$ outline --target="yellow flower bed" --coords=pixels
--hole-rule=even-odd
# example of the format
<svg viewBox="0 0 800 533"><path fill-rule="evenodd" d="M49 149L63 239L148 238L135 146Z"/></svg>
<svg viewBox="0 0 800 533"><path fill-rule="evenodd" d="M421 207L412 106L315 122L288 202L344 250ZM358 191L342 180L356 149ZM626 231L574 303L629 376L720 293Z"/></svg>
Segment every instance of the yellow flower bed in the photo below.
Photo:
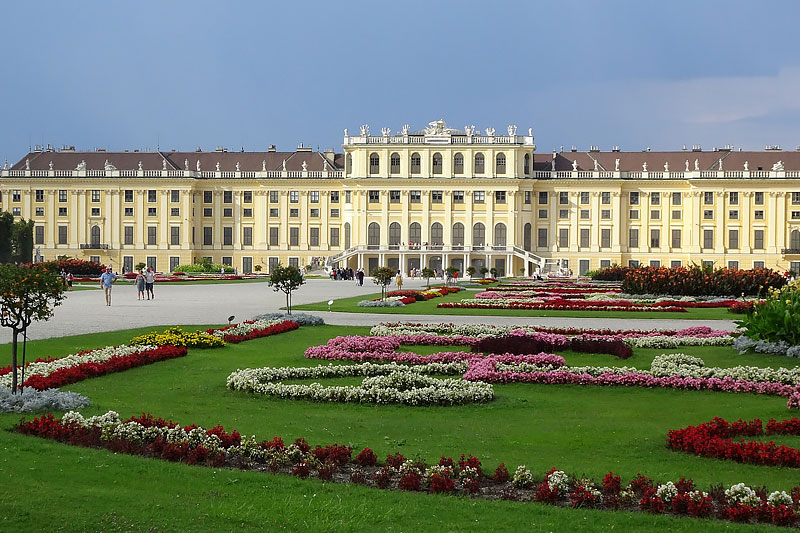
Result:
<svg viewBox="0 0 800 533"><path fill-rule="evenodd" d="M178 327L171 327L162 332L152 332L131 338L130 344L147 345L161 345L184 346L188 348L212 348L225 346L226 343L221 339L205 333L201 331L187 332Z"/></svg>

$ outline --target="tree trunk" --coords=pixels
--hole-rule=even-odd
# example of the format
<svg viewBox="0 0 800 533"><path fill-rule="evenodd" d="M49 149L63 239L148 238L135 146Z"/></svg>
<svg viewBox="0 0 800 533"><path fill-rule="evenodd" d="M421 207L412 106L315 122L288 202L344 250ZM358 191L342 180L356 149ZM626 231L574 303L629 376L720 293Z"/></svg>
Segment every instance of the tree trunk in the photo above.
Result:
<svg viewBox="0 0 800 533"><path fill-rule="evenodd" d="M286 292L287 315L290 315L291 313L291 292L289 291L290 292Z"/></svg>
<svg viewBox="0 0 800 533"><path fill-rule="evenodd" d="M16 394L17 390L18 382L17 355L18 339L19 330L13 327L12 348L12 394Z"/></svg>

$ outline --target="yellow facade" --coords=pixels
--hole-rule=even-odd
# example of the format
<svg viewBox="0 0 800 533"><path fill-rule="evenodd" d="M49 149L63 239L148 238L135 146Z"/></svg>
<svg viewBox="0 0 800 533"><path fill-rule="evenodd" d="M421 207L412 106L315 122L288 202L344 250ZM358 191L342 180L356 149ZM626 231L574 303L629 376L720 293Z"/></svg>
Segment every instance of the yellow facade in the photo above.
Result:
<svg viewBox="0 0 800 533"><path fill-rule="evenodd" d="M800 271L800 153L792 152L587 152L535 153L533 134L518 135L512 125L504 136L468 128L454 131L438 120L422 131L370 135L367 126L357 135L344 134L343 154L313 153L305 149L287 153L170 152L130 153L35 151L0 173L1 209L36 222L35 245L46 260L61 255L99 260L121 269L143 261L164 272L205 257L251 272L259 264L264 272L276 264L327 264L369 269L384 264L398 269L485 266L507 275L552 270L559 263L577 273L613 264L675 265L706 262L738 268L766 267ZM116 169L115 160L130 167L126 170Z"/></svg>

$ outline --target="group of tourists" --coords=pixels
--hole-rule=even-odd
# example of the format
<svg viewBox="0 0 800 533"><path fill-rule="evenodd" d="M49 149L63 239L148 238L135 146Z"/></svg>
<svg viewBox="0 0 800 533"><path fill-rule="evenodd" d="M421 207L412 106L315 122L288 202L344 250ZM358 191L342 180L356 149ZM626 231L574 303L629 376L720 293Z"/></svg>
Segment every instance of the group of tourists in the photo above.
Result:
<svg viewBox="0 0 800 533"><path fill-rule="evenodd" d="M155 300L153 289L155 278L155 272L152 267L148 267L136 273L133 283L137 288L137 300ZM111 296L112 288L119 276L113 272L113 267L108 266L104 272L100 275L100 285L104 292L107 307L110 306L112 301Z"/></svg>
<svg viewBox="0 0 800 533"><path fill-rule="evenodd" d="M352 268L333 268L330 272L330 276L332 280L355 280L357 285L363 286L365 274L363 267L356 270Z"/></svg>

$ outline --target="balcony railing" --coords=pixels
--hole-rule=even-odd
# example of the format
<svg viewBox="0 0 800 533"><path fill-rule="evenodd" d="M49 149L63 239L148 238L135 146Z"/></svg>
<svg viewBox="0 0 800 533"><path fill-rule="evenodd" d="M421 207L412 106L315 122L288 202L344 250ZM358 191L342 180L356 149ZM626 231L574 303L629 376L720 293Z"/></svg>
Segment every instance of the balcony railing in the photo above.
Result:
<svg viewBox="0 0 800 533"><path fill-rule="evenodd" d="M110 248L108 244L92 243L81 243L80 245L79 243L79 248L83 250L84 249L93 250L98 249L107 250Z"/></svg>

